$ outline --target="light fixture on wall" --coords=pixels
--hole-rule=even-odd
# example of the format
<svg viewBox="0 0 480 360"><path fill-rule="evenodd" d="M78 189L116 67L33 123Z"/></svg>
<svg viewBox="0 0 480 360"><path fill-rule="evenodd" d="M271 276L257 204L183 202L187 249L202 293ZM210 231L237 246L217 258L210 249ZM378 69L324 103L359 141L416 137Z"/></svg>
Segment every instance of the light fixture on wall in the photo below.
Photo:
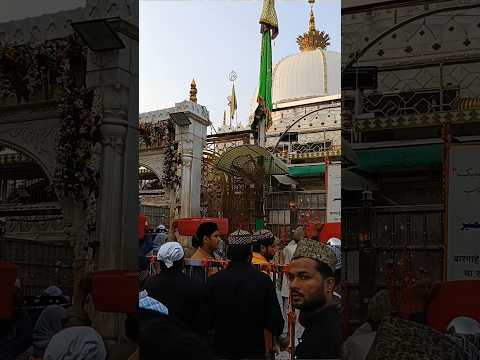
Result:
<svg viewBox="0 0 480 360"><path fill-rule="evenodd" d="M71 25L75 31L85 42L91 51L111 51L125 48L124 44L120 38L117 32L111 25L108 19L99 19L95 20L91 20L72 23Z"/></svg>

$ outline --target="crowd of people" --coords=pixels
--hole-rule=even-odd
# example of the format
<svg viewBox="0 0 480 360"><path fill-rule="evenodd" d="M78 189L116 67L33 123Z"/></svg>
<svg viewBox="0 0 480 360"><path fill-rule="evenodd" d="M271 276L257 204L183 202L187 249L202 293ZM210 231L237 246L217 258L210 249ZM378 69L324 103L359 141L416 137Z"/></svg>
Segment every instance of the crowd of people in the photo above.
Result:
<svg viewBox="0 0 480 360"><path fill-rule="evenodd" d="M480 360L480 323L475 319L465 316L454 318L441 333L429 327L426 314L432 291L431 281L418 281L415 285L416 305L408 318L400 315L392 302L391 291L382 289L369 300L367 320L348 335L342 325L342 293L340 282L342 263L339 239L333 238L324 244L316 239L307 239L301 226L294 230L291 241L282 248L273 233L265 229L251 233L241 230L234 231L224 242L215 223L206 222L200 225L193 240L194 251L188 252L178 241L178 233L169 234L164 227L159 227L152 240L153 247L140 243L138 308L136 312L125 315L123 341L106 342L92 325L89 309L93 308L90 282L86 279L79 284L73 301L57 286L50 286L35 301L37 310L26 310L20 282L16 285L16 307L9 319L0 320L0 359L43 360L130 360L185 359L214 360L287 359L281 355L291 351L295 359L343 359L350 360L385 359Z"/></svg>
<svg viewBox="0 0 480 360"><path fill-rule="evenodd" d="M26 308L21 286L16 285L15 308L9 318L0 320L0 359L5 360L23 359L28 360L107 360L107 348L102 338L91 325L91 321L85 308L87 297L72 307L69 297L63 295L63 291L55 286L48 287L41 296L36 299L35 303L43 310L38 314L34 306L33 309Z"/></svg>
<svg viewBox="0 0 480 360"><path fill-rule="evenodd" d="M238 230L228 236L225 260L218 250L222 242L217 224L208 222L200 225L193 240L194 252L187 261L184 249L177 241L166 241L155 252L159 267L158 271L149 271L150 263L144 259L140 260L141 295L142 299L140 329L154 325L155 321L172 330L168 334L190 342L188 346L180 342L171 342L169 346L156 347L148 332L140 332L139 340L140 356L144 359L159 359L159 350L165 358L177 358L178 351L195 347L195 351L180 357L187 359L272 359L294 341L296 359L340 359L342 342L339 296L336 291L341 262L338 239L331 239L336 244L322 244L318 241L305 238L302 226L296 229L292 240L280 253L278 239L268 230L261 230L251 234L246 231ZM219 267L211 266L207 268L192 265L192 261L213 261L228 260L228 265ZM283 258L283 264L288 263L288 271L283 267L267 267L276 258ZM295 328L294 340L287 337L294 332L290 328ZM292 314L297 315L293 321Z"/></svg>
<svg viewBox="0 0 480 360"><path fill-rule="evenodd" d="M428 291L418 294L424 301L418 312L414 312L407 318L400 316L392 304L389 290L379 290L368 303L368 314L367 321L357 328L354 333L345 340L342 347L342 359L349 360L382 359L380 358L407 359L470 360L480 360L480 323L475 319L464 316L454 317L442 331L435 330L428 325L426 311L429 302Z"/></svg>

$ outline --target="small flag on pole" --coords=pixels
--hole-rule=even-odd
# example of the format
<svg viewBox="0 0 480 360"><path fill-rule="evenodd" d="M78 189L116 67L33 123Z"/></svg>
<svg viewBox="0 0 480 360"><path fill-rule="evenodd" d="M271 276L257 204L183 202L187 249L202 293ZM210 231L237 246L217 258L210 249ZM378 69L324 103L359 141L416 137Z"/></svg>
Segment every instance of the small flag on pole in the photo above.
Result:
<svg viewBox="0 0 480 360"><path fill-rule="evenodd" d="M230 118L233 119L235 114L237 110L237 101L236 97L234 83L232 86L232 94L230 100Z"/></svg>

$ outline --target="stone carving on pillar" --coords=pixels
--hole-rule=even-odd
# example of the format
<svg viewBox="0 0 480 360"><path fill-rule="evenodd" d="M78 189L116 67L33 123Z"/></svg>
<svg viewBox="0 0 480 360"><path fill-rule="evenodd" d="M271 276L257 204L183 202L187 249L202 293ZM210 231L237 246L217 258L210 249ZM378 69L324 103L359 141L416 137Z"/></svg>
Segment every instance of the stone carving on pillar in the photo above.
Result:
<svg viewBox="0 0 480 360"><path fill-rule="evenodd" d="M124 140L118 137L113 136L109 136L109 137L104 138L103 142L106 147L111 147L117 154L121 156L124 154L124 150L125 144Z"/></svg>

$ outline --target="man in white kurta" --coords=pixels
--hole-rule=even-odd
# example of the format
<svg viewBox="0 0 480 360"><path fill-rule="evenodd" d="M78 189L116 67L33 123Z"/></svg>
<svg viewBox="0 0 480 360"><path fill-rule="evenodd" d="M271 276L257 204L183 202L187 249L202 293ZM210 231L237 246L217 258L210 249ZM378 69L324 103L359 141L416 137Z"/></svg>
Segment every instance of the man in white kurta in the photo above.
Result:
<svg viewBox="0 0 480 360"><path fill-rule="evenodd" d="M286 265L290 263L296 250L298 242L304 238L304 231L302 226L298 226L295 230L293 234L293 240L289 242L287 246L283 250L284 264ZM288 332L289 295L289 286L287 277L284 273L282 284L282 289L281 293L283 301L283 306L285 317L284 335ZM295 338L299 338L302 334L304 329L297 320L295 328ZM299 312L297 309L296 314L298 319Z"/></svg>

